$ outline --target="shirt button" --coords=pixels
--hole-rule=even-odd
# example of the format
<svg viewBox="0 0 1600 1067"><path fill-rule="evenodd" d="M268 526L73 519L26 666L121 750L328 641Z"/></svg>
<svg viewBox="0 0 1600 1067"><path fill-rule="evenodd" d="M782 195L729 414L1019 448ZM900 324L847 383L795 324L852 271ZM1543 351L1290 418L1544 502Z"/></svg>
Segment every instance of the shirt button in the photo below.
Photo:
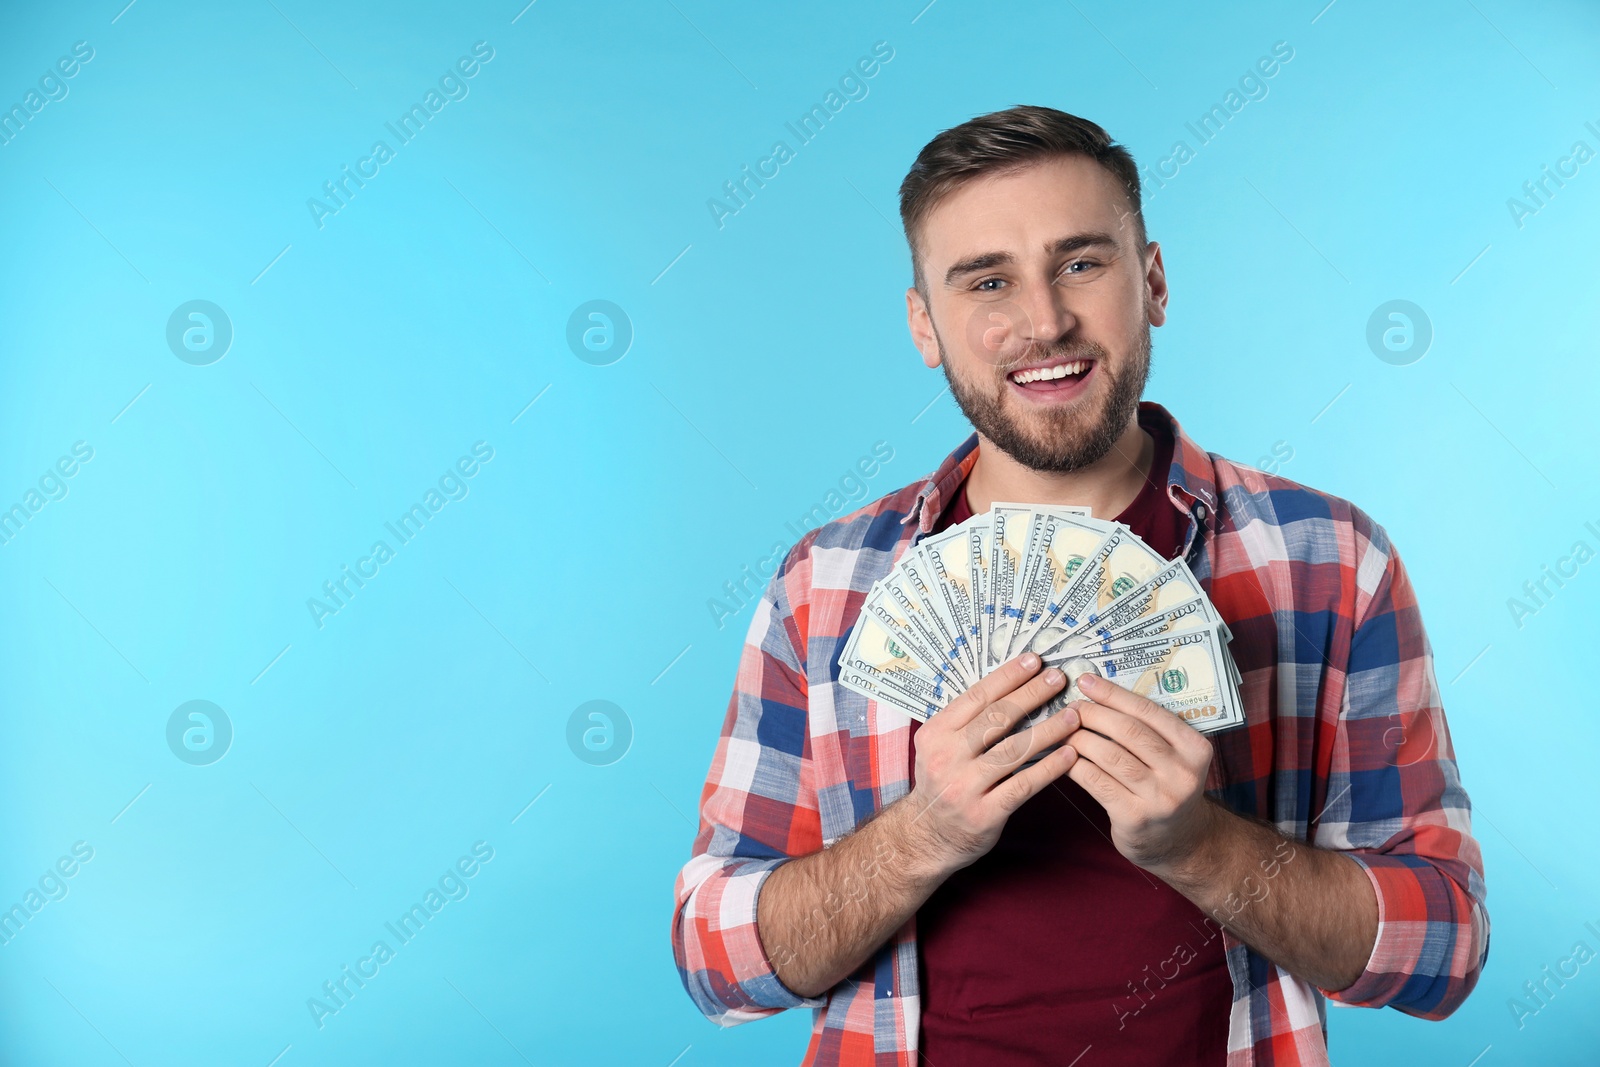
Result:
<svg viewBox="0 0 1600 1067"><path fill-rule="evenodd" d="M1195 515L1198 521L1204 521L1207 514L1207 506L1203 503L1197 503L1195 510Z"/></svg>

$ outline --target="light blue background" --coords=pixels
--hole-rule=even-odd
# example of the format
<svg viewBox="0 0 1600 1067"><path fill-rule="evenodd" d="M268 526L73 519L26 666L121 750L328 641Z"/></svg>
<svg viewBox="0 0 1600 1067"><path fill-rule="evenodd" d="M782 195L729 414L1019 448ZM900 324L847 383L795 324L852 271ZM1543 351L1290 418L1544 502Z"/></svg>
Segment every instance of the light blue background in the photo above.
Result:
<svg viewBox="0 0 1600 1067"><path fill-rule="evenodd" d="M0 552L4 757L0 767L0 907L15 902L78 840L95 854L0 952L0 1058L18 1064L622 1063L663 1066L799 1062L810 1020L803 1012L723 1031L700 1019L679 985L667 938L672 895L750 612L718 628L708 605L880 440L894 448L870 495L922 478L968 431L906 337L896 189L918 149L941 128L1023 101L1090 116L1150 166L1278 40L1295 56L1146 206L1174 291L1149 389L1205 447L1246 462L1291 448L1281 474L1355 500L1391 532L1417 586L1487 869L1494 948L1475 995L1446 1023L1423 1023L1390 1011L1336 1011L1330 1023L1336 1063L1594 1063L1600 964L1590 964L1519 1030L1507 1001L1600 925L1593 657L1600 563L1591 563L1518 628L1506 601L1600 525L1593 479L1600 162L1590 162L1519 228L1506 203L1581 140L1600 150L1599 16L1591 4L1469 0L1210 5L827 3L780 7L679 0L432 5L112 2L7 8L0 20L0 103L9 108L78 40L95 56L0 153L0 506L9 507L81 439L95 454ZM478 840L495 850L468 887L319 1031L306 1005ZM481 39L495 58L322 229L305 206L453 65ZM480 440L495 456L339 613L316 626L305 604ZM1409 367L1380 362L1364 342L1368 314L1395 297L1421 304L1436 331L1430 352ZM630 352L609 367L580 362L564 341L568 315L591 298L619 303L636 330ZM581 763L565 741L568 715L595 698L616 702L633 723L632 750L609 767ZM219 363L192 367L166 347L167 316L193 298L226 308L236 336ZM193 698L224 707L236 734L221 762L190 767L166 747L168 715ZM895 56L808 146L784 130L880 40ZM797 156L720 230L705 203L781 138Z"/></svg>

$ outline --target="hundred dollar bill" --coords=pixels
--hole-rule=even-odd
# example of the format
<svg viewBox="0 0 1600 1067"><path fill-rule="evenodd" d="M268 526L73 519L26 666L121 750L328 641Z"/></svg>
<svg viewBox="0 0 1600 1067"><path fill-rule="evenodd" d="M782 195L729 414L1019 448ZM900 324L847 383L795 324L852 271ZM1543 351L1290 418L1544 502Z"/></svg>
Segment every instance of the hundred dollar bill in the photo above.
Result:
<svg viewBox="0 0 1600 1067"><path fill-rule="evenodd" d="M930 591L924 598L947 625L954 639L960 664L973 684L981 674L974 649L973 635L977 616L972 596L970 562L967 556L969 545L965 529L953 528L925 539L908 554L920 560L925 568L923 575Z"/></svg>
<svg viewBox="0 0 1600 1067"><path fill-rule="evenodd" d="M985 646L989 617L992 613L989 572L992 534L991 514L986 513L972 517L960 525L966 529L970 578L969 585L972 603L973 625L969 638L973 643L974 657L980 674L987 673Z"/></svg>
<svg viewBox="0 0 1600 1067"><path fill-rule="evenodd" d="M902 691L898 685L891 684L882 674L869 668L857 669L841 664L839 679L840 685L878 702L896 707L917 720L924 721L939 710L941 706L928 699L920 700Z"/></svg>
<svg viewBox="0 0 1600 1067"><path fill-rule="evenodd" d="M864 671L877 671L909 693L920 693L931 687L932 699L937 702L948 699L951 689L951 677L944 665L935 660L913 635L909 624L881 585L875 585L869 593L857 623L853 629L840 656L841 665ZM913 675L917 681L900 684L899 675Z"/></svg>
<svg viewBox="0 0 1600 1067"><path fill-rule="evenodd" d="M1204 619L1221 625L1225 636L1230 636L1200 584L1182 559L1169 562L1147 580L1116 600L1101 614L1093 614L1064 635L1056 628L1036 637L1029 647L1040 653L1064 646L1107 641L1123 631L1130 630L1183 604L1196 603Z"/></svg>
<svg viewBox="0 0 1600 1067"><path fill-rule="evenodd" d="M1119 646L1095 654L1048 658L1044 661L1063 670L1069 681L1067 688L1029 717L1040 719L1083 697L1077 681L1086 673L1095 673L1168 709L1205 734L1242 724L1245 720L1241 702L1225 662L1226 651L1215 631L1208 629Z"/></svg>
<svg viewBox="0 0 1600 1067"><path fill-rule="evenodd" d="M983 655L984 674L1007 659L1010 641L1022 616L1023 589L1031 559L1030 544L1048 514L1089 519L1090 508L1069 506L1043 506L997 502L990 509L989 562L989 587L986 592L979 645Z"/></svg>
<svg viewBox="0 0 1600 1067"><path fill-rule="evenodd" d="M1127 644L1206 629L1214 631L1218 637L1219 645L1227 644L1223 625L1212 617L1210 602L1203 598L1196 598L1173 606L1162 613L1144 618L1127 627L1105 635L1097 633L1091 637L1092 646L1104 650Z"/></svg>
<svg viewBox="0 0 1600 1067"><path fill-rule="evenodd" d="M1094 655L1124 645L1206 629L1216 631L1220 643L1225 644L1219 624L1208 618L1206 603L1199 598L1175 606L1160 614L1147 617L1113 634L1105 634L1097 630L1080 631L1045 650L1037 650L1041 656Z"/></svg>
<svg viewBox="0 0 1600 1067"><path fill-rule="evenodd" d="M1027 546L1036 513L1026 505L997 503L991 508L990 561L990 586L983 621L985 629L982 635L985 673L1004 661L1006 648L1018 613L1019 589L1027 557Z"/></svg>
<svg viewBox="0 0 1600 1067"><path fill-rule="evenodd" d="M864 605L864 610L874 610L888 624L900 630L919 653L923 663L959 689L966 684L959 669L955 643L945 633L925 604L907 575L898 570L887 575L875 584ZM873 597L873 591L881 591L881 598ZM885 616L883 612L892 612L892 616Z"/></svg>
<svg viewBox="0 0 1600 1067"><path fill-rule="evenodd" d="M1099 617L1118 598L1132 591L1169 563L1124 526L1112 523L1112 530L1076 570L1067 587L1049 599L1038 624L1019 632L1014 646L1018 652L1027 647L1051 647L1085 623Z"/></svg>
<svg viewBox="0 0 1600 1067"><path fill-rule="evenodd" d="M899 591L895 601L908 610L914 609L925 627L935 638L929 645L950 661L964 688L976 683L978 676L967 666L963 650L966 643L962 632L944 608L943 594L936 589L938 583L923 553L914 547L902 556L893 573L884 580L886 588Z"/></svg>
<svg viewBox="0 0 1600 1067"><path fill-rule="evenodd" d="M1015 621L1006 652L1007 657L1016 655L1029 646L1032 635L1055 615L1064 596L1080 582L1083 568L1091 562L1119 527L1099 520L1045 513L1041 515L1029 547L1028 562L1019 605L1019 616Z"/></svg>

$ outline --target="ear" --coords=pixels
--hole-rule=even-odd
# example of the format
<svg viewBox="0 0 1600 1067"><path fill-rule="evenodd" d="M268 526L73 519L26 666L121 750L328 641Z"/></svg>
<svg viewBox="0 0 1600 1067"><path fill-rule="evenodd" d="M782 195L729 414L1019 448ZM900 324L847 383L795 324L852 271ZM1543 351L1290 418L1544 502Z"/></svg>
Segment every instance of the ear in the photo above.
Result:
<svg viewBox="0 0 1600 1067"><path fill-rule="evenodd" d="M1151 241L1147 248L1146 260L1147 264L1145 280L1148 296L1149 321L1152 326L1159 327L1163 325L1166 317L1165 310L1169 295L1159 242Z"/></svg>
<svg viewBox="0 0 1600 1067"><path fill-rule="evenodd" d="M914 343L921 354L924 364L931 369L939 367L941 362L938 342L934 333L929 310L921 295L915 287L909 287L906 293L908 328Z"/></svg>

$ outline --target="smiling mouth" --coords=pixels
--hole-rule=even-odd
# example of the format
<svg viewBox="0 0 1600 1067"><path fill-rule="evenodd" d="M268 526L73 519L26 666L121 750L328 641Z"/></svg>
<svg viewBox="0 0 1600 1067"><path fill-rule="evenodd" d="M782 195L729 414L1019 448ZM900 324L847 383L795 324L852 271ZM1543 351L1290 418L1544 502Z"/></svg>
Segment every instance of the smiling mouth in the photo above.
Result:
<svg viewBox="0 0 1600 1067"><path fill-rule="evenodd" d="M1012 384L1031 391L1055 391L1080 382L1087 376L1094 364L1094 360L1074 360L1046 366L1021 369L1010 372L1007 377Z"/></svg>

